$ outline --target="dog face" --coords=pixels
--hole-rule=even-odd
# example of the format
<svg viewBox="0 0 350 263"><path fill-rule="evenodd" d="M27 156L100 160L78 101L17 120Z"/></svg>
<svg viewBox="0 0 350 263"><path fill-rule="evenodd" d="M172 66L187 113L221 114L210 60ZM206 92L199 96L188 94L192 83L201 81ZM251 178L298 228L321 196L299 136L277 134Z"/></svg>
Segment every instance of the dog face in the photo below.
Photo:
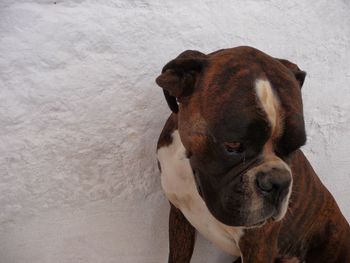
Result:
<svg viewBox="0 0 350 263"><path fill-rule="evenodd" d="M164 94L171 109L178 114L178 130L192 167L198 190L210 211L218 220L227 225L249 227L259 225L270 218L280 220L286 213L292 186L292 175L287 161L290 154L305 143L305 135L300 88L306 74L290 61L275 59L251 47L239 47L219 51L206 55L196 51L186 51L167 64L156 81L164 90Z"/></svg>

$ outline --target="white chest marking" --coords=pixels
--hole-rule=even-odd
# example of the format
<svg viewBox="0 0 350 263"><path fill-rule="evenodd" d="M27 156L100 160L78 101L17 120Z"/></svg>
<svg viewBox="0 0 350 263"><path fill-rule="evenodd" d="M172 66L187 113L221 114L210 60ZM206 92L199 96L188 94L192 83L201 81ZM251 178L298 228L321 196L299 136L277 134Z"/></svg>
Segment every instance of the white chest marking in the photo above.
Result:
<svg viewBox="0 0 350 263"><path fill-rule="evenodd" d="M204 237L226 252L236 256L240 256L240 251L238 246L238 242L243 233L243 229L238 227L233 227L225 225L215 219L209 211L207 207L197 191L189 161L186 157L185 149L180 139L178 131L176 129L172 135L173 140L171 144L165 147L158 148L157 155L161 168L161 183L167 197L172 204L182 211L182 212L187 219Z"/></svg>

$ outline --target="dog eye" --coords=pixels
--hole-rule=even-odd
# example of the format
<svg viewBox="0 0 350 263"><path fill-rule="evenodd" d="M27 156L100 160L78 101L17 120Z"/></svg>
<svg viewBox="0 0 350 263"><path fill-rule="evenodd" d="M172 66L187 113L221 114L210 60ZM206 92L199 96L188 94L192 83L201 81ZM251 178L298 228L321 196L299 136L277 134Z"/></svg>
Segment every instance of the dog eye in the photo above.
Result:
<svg viewBox="0 0 350 263"><path fill-rule="evenodd" d="M231 154L234 153L240 153L244 152L244 148L241 143L237 142L225 142L224 145L226 151Z"/></svg>

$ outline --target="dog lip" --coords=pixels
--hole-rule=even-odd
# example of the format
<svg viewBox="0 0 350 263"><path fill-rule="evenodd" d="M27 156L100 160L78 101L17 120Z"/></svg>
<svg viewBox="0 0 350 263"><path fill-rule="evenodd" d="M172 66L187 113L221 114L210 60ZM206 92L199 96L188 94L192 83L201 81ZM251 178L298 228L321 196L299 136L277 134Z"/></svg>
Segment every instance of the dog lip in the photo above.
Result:
<svg viewBox="0 0 350 263"><path fill-rule="evenodd" d="M271 223L275 221L276 221L276 216L273 212L273 215L271 215L262 220L258 221L258 222L253 224L249 226L246 227L248 228L255 228L264 226L266 224Z"/></svg>
<svg viewBox="0 0 350 263"><path fill-rule="evenodd" d="M253 228L257 227L261 227L266 224L267 220L265 218L264 220L258 221L258 222L253 224L247 227L255 227Z"/></svg>
<svg viewBox="0 0 350 263"><path fill-rule="evenodd" d="M278 205L274 212L272 216L271 217L272 220L275 221L279 221L281 219L280 208Z"/></svg>

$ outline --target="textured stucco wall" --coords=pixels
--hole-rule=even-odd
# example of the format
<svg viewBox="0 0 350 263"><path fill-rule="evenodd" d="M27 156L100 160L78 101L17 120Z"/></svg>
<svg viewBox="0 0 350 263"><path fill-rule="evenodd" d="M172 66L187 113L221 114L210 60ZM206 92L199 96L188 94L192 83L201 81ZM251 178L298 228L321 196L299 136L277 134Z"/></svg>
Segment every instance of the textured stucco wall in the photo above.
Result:
<svg viewBox="0 0 350 263"><path fill-rule="evenodd" d="M0 263L52 263L167 262L167 227L168 205L162 193L154 154L157 137L169 112L160 90L154 83L154 79L167 61L186 49L196 49L206 52L239 45L252 45L274 56L292 60L309 73L303 89L308 138L308 143L304 150L321 178L334 195L346 217L350 219L349 133L350 129L350 4L347 0L294 1L260 0L215 1L109 0L56 0L19 1L0 0ZM200 237L193 262L231 262L229 258Z"/></svg>

